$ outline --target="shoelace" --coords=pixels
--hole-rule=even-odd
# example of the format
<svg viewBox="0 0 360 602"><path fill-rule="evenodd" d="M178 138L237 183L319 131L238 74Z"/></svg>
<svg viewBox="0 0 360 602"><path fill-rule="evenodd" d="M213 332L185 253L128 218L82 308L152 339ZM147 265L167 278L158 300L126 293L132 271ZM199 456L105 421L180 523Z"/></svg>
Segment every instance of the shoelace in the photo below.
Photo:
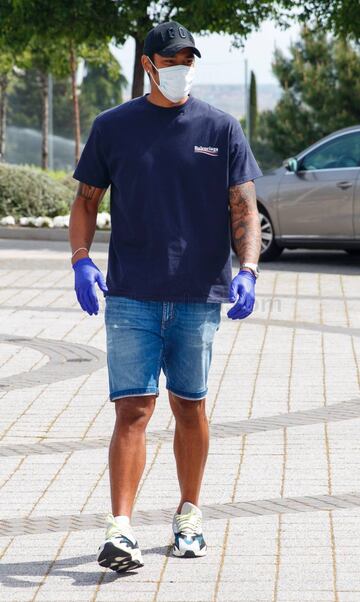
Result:
<svg viewBox="0 0 360 602"><path fill-rule="evenodd" d="M135 538L130 525L124 525L124 527L120 528L116 521L111 517L109 515L108 519L111 524L112 525L108 527L107 534L108 532L108 537L116 536L120 533L126 536L130 536L130 539L134 540Z"/></svg>
<svg viewBox="0 0 360 602"><path fill-rule="evenodd" d="M189 513L183 514L178 514L176 518L178 524L181 532L185 532L188 534L196 534L197 530L201 523L201 516L191 510Z"/></svg>

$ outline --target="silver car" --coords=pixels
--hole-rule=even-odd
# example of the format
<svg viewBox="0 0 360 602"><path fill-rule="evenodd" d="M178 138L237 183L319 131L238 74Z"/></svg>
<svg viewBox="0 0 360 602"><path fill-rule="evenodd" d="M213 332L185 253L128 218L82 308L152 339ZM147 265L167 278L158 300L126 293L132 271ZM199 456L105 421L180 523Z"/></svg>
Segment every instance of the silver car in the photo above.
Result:
<svg viewBox="0 0 360 602"><path fill-rule="evenodd" d="M282 166L256 179L255 183L262 230L262 248L260 261L272 260L279 256L284 248L312 248L343 249L352 254L360 254L360 125L340 129L325 137L297 155L284 161Z"/></svg>

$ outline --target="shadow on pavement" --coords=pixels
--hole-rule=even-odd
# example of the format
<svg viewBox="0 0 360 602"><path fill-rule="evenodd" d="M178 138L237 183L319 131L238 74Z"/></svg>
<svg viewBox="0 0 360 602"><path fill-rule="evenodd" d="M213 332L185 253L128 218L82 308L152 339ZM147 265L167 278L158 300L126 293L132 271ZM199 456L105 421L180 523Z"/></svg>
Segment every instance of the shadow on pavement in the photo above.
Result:
<svg viewBox="0 0 360 602"><path fill-rule="evenodd" d="M299 249L295 250L285 250L276 261L260 263L260 270L267 271L289 271L314 273L343 274L355 275L360 273L360 256L350 255L346 252L341 250L312 250ZM236 260L232 264L236 266Z"/></svg>
<svg viewBox="0 0 360 602"><path fill-rule="evenodd" d="M47 572L53 560L42 560L40 561L30 561L14 563L2 563L0 567L0 582L4 587L13 588L33 588L39 586L41 580ZM75 571L70 569L88 563L96 563L96 554L88 555L78 556L56 560L51 569L50 575L46 578L59 577L67 577L72 580L72 585L77 586L94 586L99 582L100 575L103 571L99 567L97 571ZM160 546L141 550L143 557L150 554L157 554L165 557L168 551L168 546ZM138 570L127 571L123 574L108 570L107 582L111 582L117 579L138 574ZM22 577L37 577L41 579L34 580L23 580ZM103 582L102 587L107 584Z"/></svg>

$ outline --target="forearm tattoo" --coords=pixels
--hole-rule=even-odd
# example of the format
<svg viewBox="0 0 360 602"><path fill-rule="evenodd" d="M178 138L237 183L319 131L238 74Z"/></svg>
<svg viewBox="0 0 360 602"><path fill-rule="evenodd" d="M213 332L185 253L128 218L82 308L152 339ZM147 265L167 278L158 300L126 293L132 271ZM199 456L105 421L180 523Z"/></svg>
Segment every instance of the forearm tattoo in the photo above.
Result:
<svg viewBox="0 0 360 602"><path fill-rule="evenodd" d="M252 180L244 183L229 187L229 201L231 220L231 229L233 245L241 263L247 261L256 263L258 262L261 249L261 232L260 221L257 207L255 185Z"/></svg>

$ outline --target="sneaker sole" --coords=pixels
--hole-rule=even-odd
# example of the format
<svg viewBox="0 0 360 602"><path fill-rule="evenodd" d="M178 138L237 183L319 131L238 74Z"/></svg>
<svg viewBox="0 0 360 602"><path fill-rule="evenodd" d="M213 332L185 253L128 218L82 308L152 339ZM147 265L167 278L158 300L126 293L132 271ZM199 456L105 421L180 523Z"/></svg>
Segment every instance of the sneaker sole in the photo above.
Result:
<svg viewBox="0 0 360 602"><path fill-rule="evenodd" d="M185 552L181 552L177 547L173 546L172 549L172 554L177 557L186 558L190 558L201 557L205 556L207 552L207 548L201 548L203 549L196 553L194 551L190 550L186 550Z"/></svg>
<svg viewBox="0 0 360 602"><path fill-rule="evenodd" d="M100 566L119 572L123 572L134 569L139 568L144 566L141 557L140 549L134 550L132 554L116 547L111 542L107 542L99 553L97 559Z"/></svg>

